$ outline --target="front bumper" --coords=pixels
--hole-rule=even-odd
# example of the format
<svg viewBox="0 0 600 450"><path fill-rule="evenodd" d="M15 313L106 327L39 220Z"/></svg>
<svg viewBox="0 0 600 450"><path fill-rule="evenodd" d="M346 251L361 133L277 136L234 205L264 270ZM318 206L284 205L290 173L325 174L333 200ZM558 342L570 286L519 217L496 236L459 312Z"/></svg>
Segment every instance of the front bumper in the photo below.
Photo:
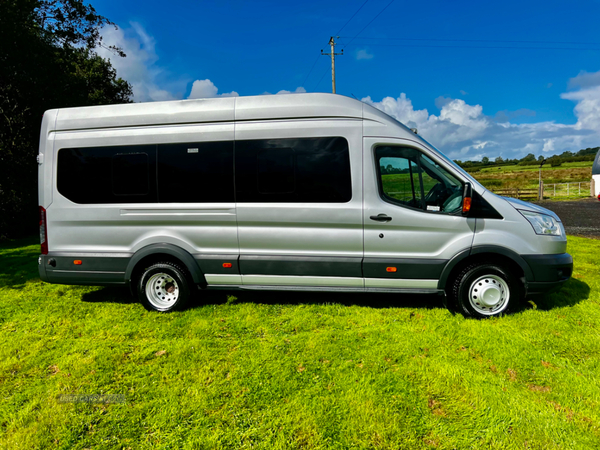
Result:
<svg viewBox="0 0 600 450"><path fill-rule="evenodd" d="M573 260L571 255L564 253L563 254L547 255L522 255L523 259L527 262L533 273L533 279L526 279L528 295L542 294L552 292L559 290L566 281L571 277L573 269Z"/></svg>

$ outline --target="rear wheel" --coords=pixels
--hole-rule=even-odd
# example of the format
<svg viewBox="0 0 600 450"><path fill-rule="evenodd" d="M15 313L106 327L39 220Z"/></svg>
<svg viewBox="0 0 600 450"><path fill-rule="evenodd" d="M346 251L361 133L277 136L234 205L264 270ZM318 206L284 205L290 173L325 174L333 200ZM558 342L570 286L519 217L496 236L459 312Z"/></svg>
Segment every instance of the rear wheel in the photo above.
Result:
<svg viewBox="0 0 600 450"><path fill-rule="evenodd" d="M480 318L499 316L508 311L510 305L514 305L522 300L523 290L518 280L512 272L500 265L475 263L464 268L455 279L451 288L451 296L455 304L463 314L473 317Z"/></svg>
<svg viewBox="0 0 600 450"><path fill-rule="evenodd" d="M191 296L190 283L186 275L185 271L175 264L168 262L156 263L145 269L139 280L138 287L138 297L143 306L149 310L164 312L182 309L188 302Z"/></svg>

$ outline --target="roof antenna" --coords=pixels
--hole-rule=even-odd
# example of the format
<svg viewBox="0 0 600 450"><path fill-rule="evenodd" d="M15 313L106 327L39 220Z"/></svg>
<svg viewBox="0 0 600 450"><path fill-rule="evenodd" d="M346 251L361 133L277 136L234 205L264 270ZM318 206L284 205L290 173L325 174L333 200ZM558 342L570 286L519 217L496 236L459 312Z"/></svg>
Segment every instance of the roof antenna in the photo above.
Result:
<svg viewBox="0 0 600 450"><path fill-rule="evenodd" d="M353 97L357 100L359 99L352 93L351 92L352 97Z"/></svg>

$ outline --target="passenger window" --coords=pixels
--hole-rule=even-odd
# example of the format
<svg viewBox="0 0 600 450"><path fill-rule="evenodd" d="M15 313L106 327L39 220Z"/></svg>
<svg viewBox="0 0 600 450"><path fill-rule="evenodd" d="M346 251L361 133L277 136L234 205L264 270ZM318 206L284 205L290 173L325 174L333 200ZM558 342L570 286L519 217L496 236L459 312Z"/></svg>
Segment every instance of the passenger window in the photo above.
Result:
<svg viewBox="0 0 600 450"><path fill-rule="evenodd" d="M380 192L385 200L396 204L433 212L455 213L461 211L463 184L444 168L415 149L399 147L377 147L376 152L376 159L378 165Z"/></svg>
<svg viewBox="0 0 600 450"><path fill-rule="evenodd" d="M268 149L259 151L257 157L257 164L258 192L261 194L280 194L293 193L295 189L294 183L295 179L294 174L294 155L292 149L285 148L279 149Z"/></svg>
<svg viewBox="0 0 600 450"><path fill-rule="evenodd" d="M157 201L155 176L156 170L156 145L141 145L139 146L123 146L74 148L60 149L58 153L57 168L57 189L63 196L76 203L85 204L130 203L153 203Z"/></svg>
<svg viewBox="0 0 600 450"><path fill-rule="evenodd" d="M305 202L320 203L325 202L344 203L350 201L352 197L350 165L348 142L341 137L280 139L235 141L235 181L237 202Z"/></svg>
<svg viewBox="0 0 600 450"><path fill-rule="evenodd" d="M194 203L234 202L233 173L233 141L224 141L220 142L210 142L171 144L158 144L158 201L162 203Z"/></svg>
<svg viewBox="0 0 600 450"><path fill-rule="evenodd" d="M147 195L149 186L149 167L148 154L144 153L133 153L129 154L117 154L112 157L112 181L113 193L116 195Z"/></svg>

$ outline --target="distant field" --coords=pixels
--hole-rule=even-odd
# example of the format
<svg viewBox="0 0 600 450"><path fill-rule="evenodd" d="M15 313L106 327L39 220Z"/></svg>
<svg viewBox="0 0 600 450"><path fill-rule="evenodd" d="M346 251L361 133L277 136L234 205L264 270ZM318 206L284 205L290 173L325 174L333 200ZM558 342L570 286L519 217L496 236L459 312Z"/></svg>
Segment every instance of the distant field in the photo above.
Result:
<svg viewBox="0 0 600 450"><path fill-rule="evenodd" d="M493 191L496 190L520 188L518 189L537 189L539 184L538 178L539 174L539 166L492 166L471 173L475 178L487 188ZM574 162L570 163L564 163L558 167L544 166L542 169L542 179L545 185L556 183L590 182L591 176L591 170L593 162ZM589 184L585 184L586 188L582 190L582 196L589 196ZM571 196L579 196L575 194Z"/></svg>
<svg viewBox="0 0 600 450"><path fill-rule="evenodd" d="M38 244L32 239L0 246L0 448L13 449L57 448L64 449L350 449L600 449L600 274L598 270L599 240L569 237L569 250L575 261L573 277L560 292L527 304L510 315L490 320L466 319L445 309L437 297L365 294L264 292L211 293L185 311L166 314L148 312L131 298L126 289L42 284L37 275ZM90 395L112 396L106 404L90 401Z"/></svg>

